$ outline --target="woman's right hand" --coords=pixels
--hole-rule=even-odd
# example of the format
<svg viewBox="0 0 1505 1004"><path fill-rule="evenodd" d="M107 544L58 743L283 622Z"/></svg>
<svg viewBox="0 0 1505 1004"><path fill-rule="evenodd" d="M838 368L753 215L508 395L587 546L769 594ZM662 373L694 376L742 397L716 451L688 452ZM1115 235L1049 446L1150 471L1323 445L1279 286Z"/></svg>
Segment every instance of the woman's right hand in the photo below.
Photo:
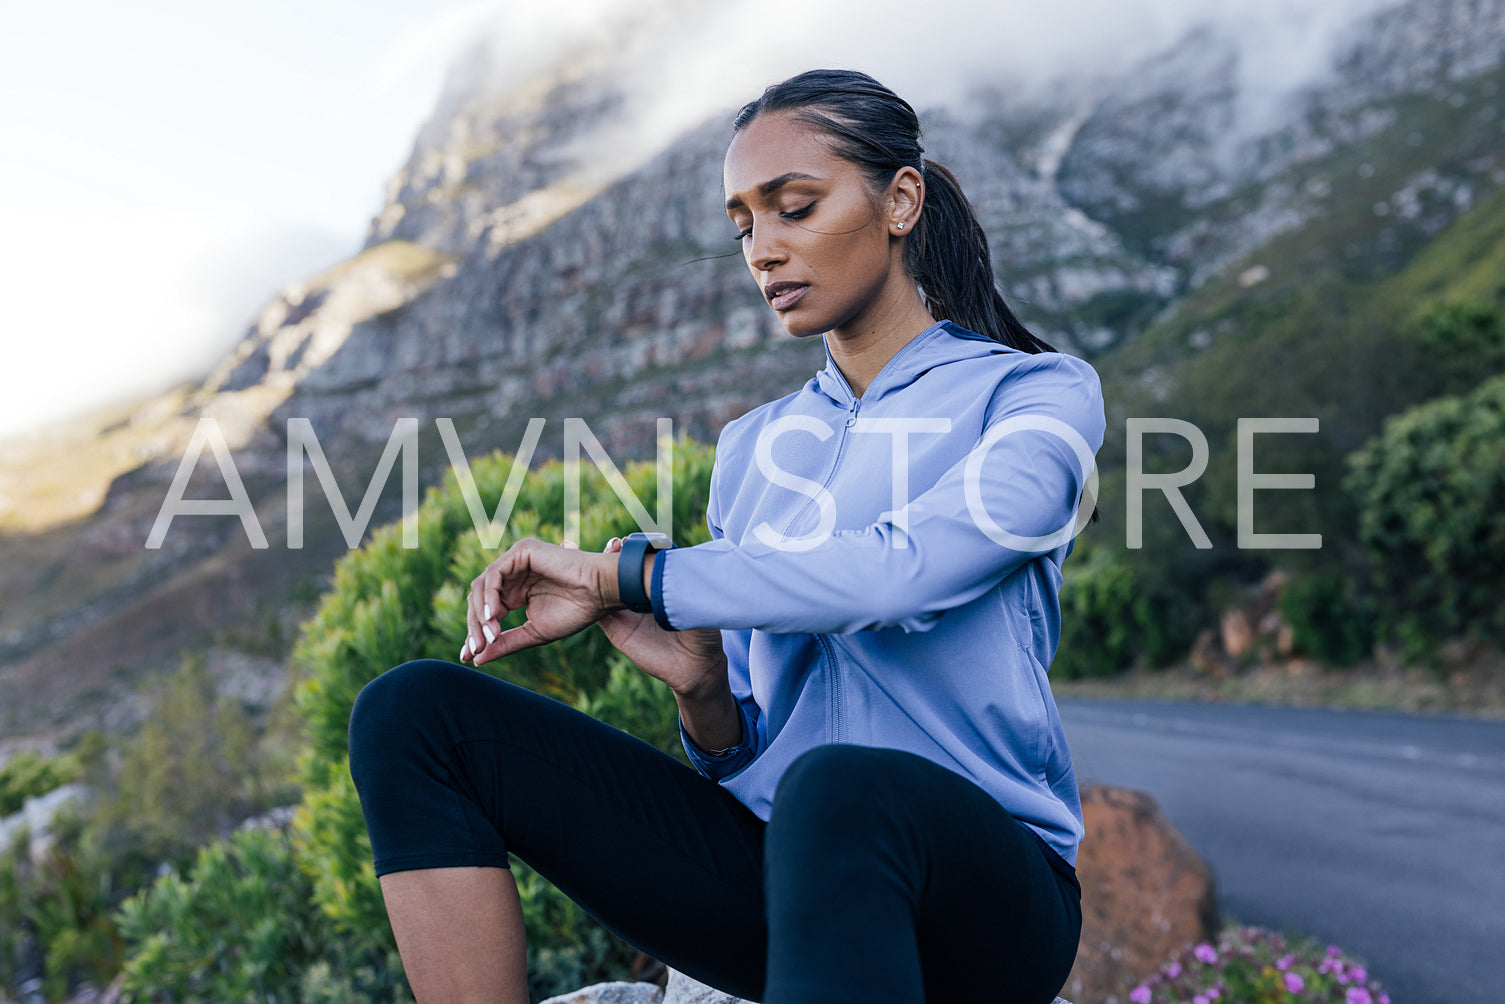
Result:
<svg viewBox="0 0 1505 1004"><path fill-rule="evenodd" d="M679 697L703 696L710 689L726 686L726 661L720 629L706 628L671 631L664 630L650 613L638 613L624 608L603 615L596 621L614 647L645 672L669 686ZM605 546L602 553L618 553L621 548L621 539L613 537ZM576 546L567 541L564 546Z"/></svg>

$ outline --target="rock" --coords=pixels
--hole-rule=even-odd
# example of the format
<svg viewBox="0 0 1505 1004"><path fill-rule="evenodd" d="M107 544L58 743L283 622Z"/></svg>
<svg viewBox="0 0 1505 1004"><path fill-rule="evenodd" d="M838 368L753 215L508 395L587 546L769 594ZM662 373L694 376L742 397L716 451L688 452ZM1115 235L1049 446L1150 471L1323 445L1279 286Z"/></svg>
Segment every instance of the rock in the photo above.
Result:
<svg viewBox="0 0 1505 1004"><path fill-rule="evenodd" d="M752 1004L743 999L734 997L700 983L671 969L667 992L661 1004ZM1061 998L1056 998L1053 1004L1071 1004ZM556 998L562 1002L566 998Z"/></svg>
<svg viewBox="0 0 1505 1004"><path fill-rule="evenodd" d="M33 860L40 860L52 843L51 824L55 816L66 806L79 801L87 796L88 788L80 783L68 783L42 795L26 799L19 811L0 820L0 853L7 851L19 834L27 834L29 841L28 853Z"/></svg>
<svg viewBox="0 0 1505 1004"><path fill-rule="evenodd" d="M1151 796L1143 792L1098 785L1083 785L1081 791L1086 831L1076 867L1083 889L1083 928L1077 959L1064 990L1080 1001L1124 1001L1137 981L1186 944L1213 938L1218 927L1218 919L1212 871L1176 830Z"/></svg>
<svg viewBox="0 0 1505 1004"><path fill-rule="evenodd" d="M642 982L608 982L597 984L562 995L549 998L540 1004L660 1004L663 992L656 984Z"/></svg>
<svg viewBox="0 0 1505 1004"><path fill-rule="evenodd" d="M735 997L698 982L670 968L668 982L663 1004L748 1004L743 999Z"/></svg>

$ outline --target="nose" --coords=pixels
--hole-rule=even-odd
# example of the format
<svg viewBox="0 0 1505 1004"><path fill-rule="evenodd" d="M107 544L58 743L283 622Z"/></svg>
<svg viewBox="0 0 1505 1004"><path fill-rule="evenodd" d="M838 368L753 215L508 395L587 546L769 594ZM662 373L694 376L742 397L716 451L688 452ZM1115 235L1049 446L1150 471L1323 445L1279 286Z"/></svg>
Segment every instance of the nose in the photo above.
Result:
<svg viewBox="0 0 1505 1004"><path fill-rule="evenodd" d="M786 254L781 243L774 236L775 228L767 226L759 227L754 225L752 233L745 244L746 259L750 267L758 271L766 271L785 260Z"/></svg>

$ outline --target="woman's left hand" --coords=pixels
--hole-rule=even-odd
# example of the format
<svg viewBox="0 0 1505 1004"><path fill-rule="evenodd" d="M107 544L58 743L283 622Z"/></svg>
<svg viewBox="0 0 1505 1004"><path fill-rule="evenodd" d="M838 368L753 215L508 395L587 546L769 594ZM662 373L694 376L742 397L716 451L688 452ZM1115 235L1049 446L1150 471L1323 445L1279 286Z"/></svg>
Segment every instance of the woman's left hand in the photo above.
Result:
<svg viewBox="0 0 1505 1004"><path fill-rule="evenodd" d="M551 544L531 538L518 540L473 581L468 600L467 627L468 635L460 654L461 662L468 658L478 666L524 649L568 637L596 622L602 615L614 608L606 586L607 576L614 587L616 557L585 552L576 547ZM502 631L500 622L512 609L526 611L527 621L516 627Z"/></svg>

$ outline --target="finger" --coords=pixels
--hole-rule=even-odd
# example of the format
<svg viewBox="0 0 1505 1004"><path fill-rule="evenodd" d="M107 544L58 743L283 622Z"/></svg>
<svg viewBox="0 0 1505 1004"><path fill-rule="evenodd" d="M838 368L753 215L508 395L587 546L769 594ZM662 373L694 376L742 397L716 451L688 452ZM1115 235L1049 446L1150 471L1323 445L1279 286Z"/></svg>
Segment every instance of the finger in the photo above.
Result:
<svg viewBox="0 0 1505 1004"><path fill-rule="evenodd" d="M472 656L478 654L482 648L480 628L480 611L477 599L479 577L473 582L467 598L466 634L465 643Z"/></svg>
<svg viewBox="0 0 1505 1004"><path fill-rule="evenodd" d="M561 546L565 548L579 550L579 546L575 541L568 539L561 540Z"/></svg>
<svg viewBox="0 0 1505 1004"><path fill-rule="evenodd" d="M619 551L621 548L622 538L618 537L612 537L607 542L603 549L603 553L611 553Z"/></svg>
<svg viewBox="0 0 1505 1004"><path fill-rule="evenodd" d="M470 646L468 638L460 650L458 662L464 663L469 658L470 652Z"/></svg>
<svg viewBox="0 0 1505 1004"><path fill-rule="evenodd" d="M520 650L545 644L552 640L541 636L530 622L525 621L522 625L504 631L491 642L476 660L476 665L508 656Z"/></svg>

